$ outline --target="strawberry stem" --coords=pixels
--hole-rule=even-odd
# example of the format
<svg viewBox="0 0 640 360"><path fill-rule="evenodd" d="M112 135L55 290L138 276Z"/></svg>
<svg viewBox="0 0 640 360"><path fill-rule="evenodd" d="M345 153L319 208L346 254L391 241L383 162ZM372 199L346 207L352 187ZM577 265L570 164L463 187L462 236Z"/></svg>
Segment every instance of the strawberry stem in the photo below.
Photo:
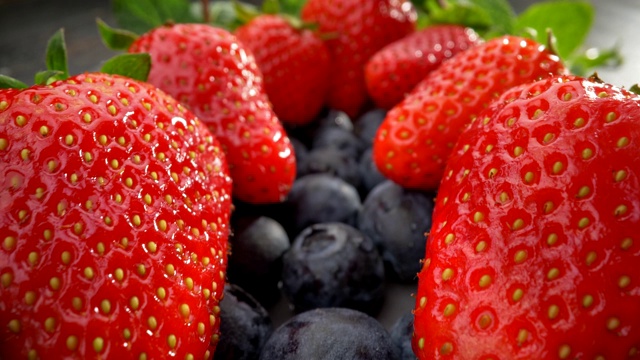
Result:
<svg viewBox="0 0 640 360"><path fill-rule="evenodd" d="M209 0L201 0L202 12L203 18L203 22L207 25L210 21L209 2Z"/></svg>

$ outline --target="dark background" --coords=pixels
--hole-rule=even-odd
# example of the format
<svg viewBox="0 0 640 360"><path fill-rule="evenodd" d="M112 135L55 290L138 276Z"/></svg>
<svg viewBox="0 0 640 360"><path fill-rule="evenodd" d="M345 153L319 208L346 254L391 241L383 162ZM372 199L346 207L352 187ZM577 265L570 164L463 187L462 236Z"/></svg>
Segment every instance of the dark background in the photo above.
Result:
<svg viewBox="0 0 640 360"><path fill-rule="evenodd" d="M69 56L69 68L71 74L97 69L101 61L116 54L104 46L100 40L94 20L99 17L111 25L117 25L110 13L109 0L0 0L0 74L12 76L31 85L34 72L44 69L44 54L47 41L52 34L60 28L64 26ZM629 86L640 81L640 40L637 36L640 19L640 0L592 0L593 4L596 8L595 24L585 45L607 48L617 43L621 45L625 63L616 70L602 69L598 72L604 80L622 86ZM520 12L534 0L511 0L516 12Z"/></svg>

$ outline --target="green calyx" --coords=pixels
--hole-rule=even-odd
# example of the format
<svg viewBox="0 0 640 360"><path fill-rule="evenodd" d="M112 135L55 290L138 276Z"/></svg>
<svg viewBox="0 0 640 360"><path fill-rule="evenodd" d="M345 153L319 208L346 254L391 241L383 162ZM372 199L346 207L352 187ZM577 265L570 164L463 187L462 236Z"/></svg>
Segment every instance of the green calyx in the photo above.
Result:
<svg viewBox="0 0 640 360"><path fill-rule="evenodd" d="M68 69L67 52L64 36L64 29L60 29L49 39L45 58L46 70L40 71L35 74L34 83L38 85L48 85L56 81L66 79L70 77ZM122 54L114 57L104 62L100 72L108 74L119 75L142 81L146 81L150 70L151 62L149 54ZM0 88L7 89L7 88L22 89L28 88L28 85L18 80L0 74Z"/></svg>

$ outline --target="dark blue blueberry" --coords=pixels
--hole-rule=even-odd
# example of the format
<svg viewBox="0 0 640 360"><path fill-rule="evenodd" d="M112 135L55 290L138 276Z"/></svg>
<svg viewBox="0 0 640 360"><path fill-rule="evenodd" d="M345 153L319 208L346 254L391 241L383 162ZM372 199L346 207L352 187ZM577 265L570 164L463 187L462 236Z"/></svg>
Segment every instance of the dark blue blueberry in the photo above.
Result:
<svg viewBox="0 0 640 360"><path fill-rule="evenodd" d="M379 127L385 118L387 112L383 109L374 109L365 113L360 117L356 121L354 125L354 132L357 137L364 143L366 147L371 147L375 136Z"/></svg>
<svg viewBox="0 0 640 360"><path fill-rule="evenodd" d="M333 109L328 109L327 113L323 114L317 123L318 128L329 127L334 127L341 128L348 131L354 131L354 125L351 119L347 114L342 111Z"/></svg>
<svg viewBox="0 0 640 360"><path fill-rule="evenodd" d="M340 127L330 126L319 128L313 139L311 149L323 148L330 147L344 152L355 158L358 158L364 149L364 146L360 139L351 131Z"/></svg>
<svg viewBox="0 0 640 360"><path fill-rule="evenodd" d="M329 147L325 148L317 148L310 151L304 160L303 159L298 168L298 177L316 173L325 173L337 176L357 188L360 184L360 175L357 160L349 154L334 148Z"/></svg>
<svg viewBox="0 0 640 360"><path fill-rule="evenodd" d="M225 284L224 296L220 303L220 338L214 354L214 360L250 360L257 359L265 343L273 331L273 325L268 313L255 299L241 288L232 284Z"/></svg>
<svg viewBox="0 0 640 360"><path fill-rule="evenodd" d="M353 132L354 126L349 116L345 113L341 111L332 109L325 109L317 118L308 124L300 126L292 127L287 128L287 133L290 138L296 138L308 148L312 147L312 143L318 132L326 128L337 128L345 130L348 132Z"/></svg>
<svg viewBox="0 0 640 360"><path fill-rule="evenodd" d="M389 333L384 329L378 321L364 313L350 309L340 308L324 308L307 311L294 316L275 330L267 341L260 356L260 360L388 360L397 359L399 355L398 350L391 341Z"/></svg>
<svg viewBox="0 0 640 360"><path fill-rule="evenodd" d="M384 289L384 267L383 262L373 242L352 226L340 223L323 223L310 226L301 232L283 258L282 286L283 292L298 312L320 307L346 307L374 314L379 311L383 301Z"/></svg>
<svg viewBox="0 0 640 360"><path fill-rule="evenodd" d="M292 137L291 136L290 141L293 147L295 156L296 158L296 164L298 168L300 167L301 163L303 163L307 157L309 151L305 145L299 139Z"/></svg>
<svg viewBox="0 0 640 360"><path fill-rule="evenodd" d="M229 259L227 272L229 281L240 286L252 295L266 307L273 305L280 298L280 290L277 285L280 280L282 268L282 257L290 245L289 238L283 227L276 221L268 217L262 216L258 217L250 217L234 218L233 225L233 233L230 238L231 252Z"/></svg>
<svg viewBox="0 0 640 360"><path fill-rule="evenodd" d="M289 234L290 238L294 238L303 229L313 224L328 222L340 222L356 226L358 215L362 205L358 192L352 185L339 178L329 174L310 174L296 180L284 204L286 213L282 217Z"/></svg>
<svg viewBox="0 0 640 360"><path fill-rule="evenodd" d="M372 148L369 148L364 151L359 160L358 166L358 170L360 177L360 192L361 198L366 198L367 194L377 185L387 180L387 179L378 169L372 157Z"/></svg>
<svg viewBox="0 0 640 360"><path fill-rule="evenodd" d="M413 332L413 325L414 317L412 313L406 313L396 321L390 330L391 339L392 341L400 351L400 360L415 360L417 359L412 349L411 343Z"/></svg>
<svg viewBox="0 0 640 360"><path fill-rule="evenodd" d="M378 247L381 253L391 277L403 282L417 281L416 275L421 266L420 261L425 255L426 243L426 233L430 230L434 203L433 199L434 195L405 189L389 180L376 186L368 195L363 204L362 210L359 215L359 223L358 228L367 236L371 238Z"/></svg>

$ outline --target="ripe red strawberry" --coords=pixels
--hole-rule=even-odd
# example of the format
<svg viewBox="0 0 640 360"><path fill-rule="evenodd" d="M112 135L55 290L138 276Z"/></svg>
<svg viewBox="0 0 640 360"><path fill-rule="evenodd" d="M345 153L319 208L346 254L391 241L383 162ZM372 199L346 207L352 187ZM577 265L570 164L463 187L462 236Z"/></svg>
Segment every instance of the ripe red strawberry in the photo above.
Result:
<svg viewBox="0 0 640 360"><path fill-rule="evenodd" d="M386 46L373 55L365 65L365 79L368 92L378 107L389 109L401 102L404 97L423 79L443 62L456 54L480 43L481 39L473 29L457 25L434 25L413 33Z"/></svg>
<svg viewBox="0 0 640 360"><path fill-rule="evenodd" d="M565 69L558 57L534 41L519 37L505 36L487 42L460 53L444 63L418 84L412 93L390 111L378 130L373 145L373 157L378 168L386 177L407 188L430 190L437 189L448 157L461 131L493 100L510 87L555 74L565 73Z"/></svg>
<svg viewBox="0 0 640 360"><path fill-rule="evenodd" d="M302 19L308 22L316 22L319 26L318 31L327 38L326 43L331 55L332 69L329 80L328 106L343 111L352 117L357 116L363 109L368 100L368 96L364 76L364 67L369 58L386 45L407 35L414 31L417 15L411 2L404 0L384 0L362 1L356 0L342 1L308 0L302 10Z"/></svg>
<svg viewBox="0 0 640 360"><path fill-rule="evenodd" d="M303 125L312 121L320 111L325 103L329 83L328 78L330 68L329 53L323 41L309 29L297 29L281 16L264 14L256 17L246 24L235 30L235 34L242 43L252 52L263 75L265 90L272 104L275 113L282 122L291 125Z"/></svg>
<svg viewBox="0 0 640 360"><path fill-rule="evenodd" d="M148 84L122 77L97 73L76 76L44 86L37 85L25 90L0 90L0 245L0 359L42 358L95 359L211 358L218 338L218 305L224 285L229 227L231 181L225 159L215 138L195 116L172 98Z"/></svg>
<svg viewBox="0 0 640 360"><path fill-rule="evenodd" d="M258 203L279 202L288 194L296 173L294 152L286 133L271 107L263 88L262 77L252 54L228 31L202 24L175 24L156 28L140 36L129 48L129 53L148 52L152 59L152 66L148 81L171 95L184 104L205 123L220 142L226 154L233 182L233 196L247 202Z"/></svg>
<svg viewBox="0 0 640 360"><path fill-rule="evenodd" d="M414 352L422 359L623 359L637 356L640 346L640 275L636 267L640 259L640 156L640 97L609 85L581 78L562 76L520 86L507 92L463 132L451 156L439 191L423 269L420 273L415 312Z"/></svg>

